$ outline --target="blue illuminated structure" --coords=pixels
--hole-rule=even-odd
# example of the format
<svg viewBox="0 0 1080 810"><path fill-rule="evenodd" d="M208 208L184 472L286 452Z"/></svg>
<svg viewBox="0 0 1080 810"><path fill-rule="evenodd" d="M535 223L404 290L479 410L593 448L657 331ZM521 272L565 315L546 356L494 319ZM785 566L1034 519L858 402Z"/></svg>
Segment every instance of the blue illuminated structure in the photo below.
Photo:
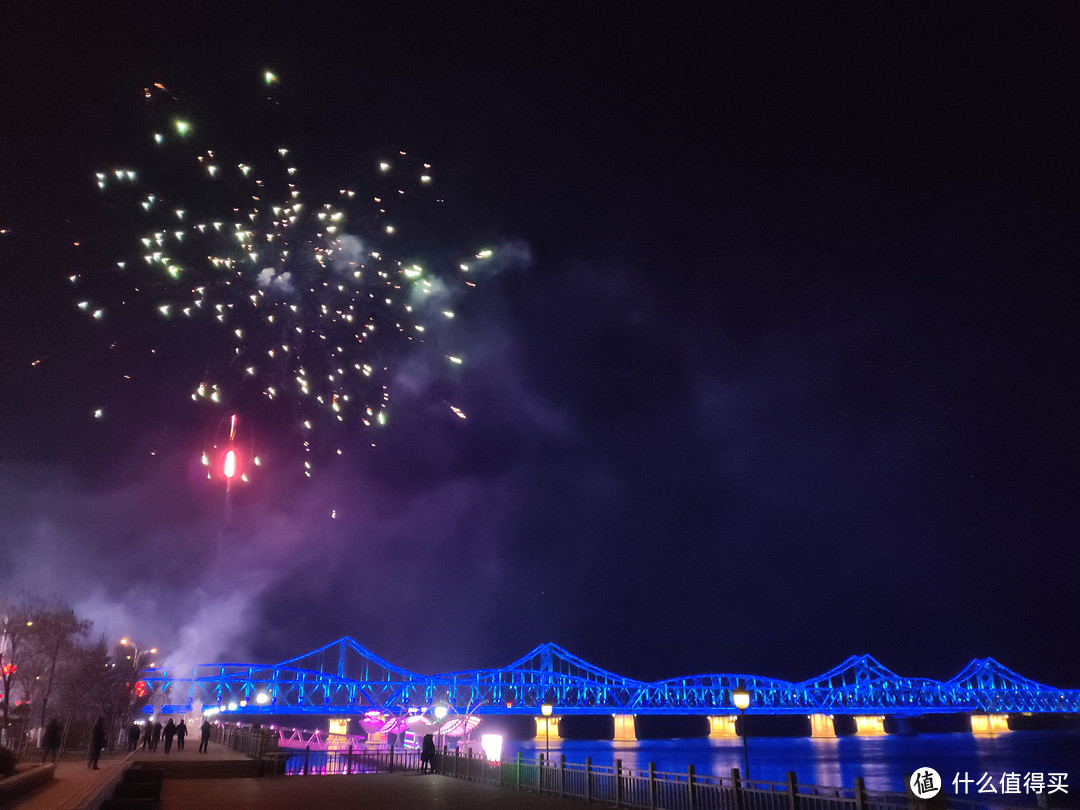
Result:
<svg viewBox="0 0 1080 810"><path fill-rule="evenodd" d="M1080 712L1080 689L1058 689L1024 678L990 658L975 659L949 681L898 676L869 655L853 656L828 672L798 683L747 674L696 675L653 682L638 681L604 670L549 642L504 667L427 675L411 672L382 659L347 636L318 649L273 665L222 663L196 665L189 678L165 669L146 670L144 681L153 688L156 701L194 712L219 707L224 712L249 715L360 715L370 711L400 714L441 703L478 715L537 715L542 702L553 703L559 715L631 714L636 715L711 715L735 713L731 692L741 686L751 693L750 714L860 714L913 716L933 713Z"/></svg>

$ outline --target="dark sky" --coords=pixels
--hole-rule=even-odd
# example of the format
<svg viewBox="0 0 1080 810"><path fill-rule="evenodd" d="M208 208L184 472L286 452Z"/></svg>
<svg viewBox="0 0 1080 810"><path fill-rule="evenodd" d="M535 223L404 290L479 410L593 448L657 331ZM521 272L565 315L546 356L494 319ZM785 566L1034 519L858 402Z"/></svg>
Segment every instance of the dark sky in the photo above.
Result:
<svg viewBox="0 0 1080 810"><path fill-rule="evenodd" d="M601 666L642 680L733 670L800 680L865 651L902 674L949 678L975 656L991 656L1032 679L1077 688L1080 402L1077 327L1080 190L1080 8L1071 3L698 4L623 3L267 4L25 4L0 20L0 265L6 293L0 323L0 589L68 600L108 635L133 635L168 652L169 661L282 660L347 634L399 665L426 672L501 665L550 640ZM452 328L390 366L391 421L376 434L354 422L317 429L319 443L346 447L305 479L288 410L243 415L266 465L229 495L200 476L199 454L226 416L187 397L219 340L212 322L164 325L149 313L94 323L76 309L70 273L105 273L140 232L117 223L93 183L96 170L137 163L147 148L142 87L161 81L192 111L202 137L240 154L285 139L308 177L328 190L357 185L378 156L405 149L434 164L441 204L420 212L398 247L439 265L492 246L500 258L458 307ZM123 381L111 344L159 351ZM265 68L281 75L271 119L254 110ZM457 370L430 363L445 339L466 360Z"/></svg>

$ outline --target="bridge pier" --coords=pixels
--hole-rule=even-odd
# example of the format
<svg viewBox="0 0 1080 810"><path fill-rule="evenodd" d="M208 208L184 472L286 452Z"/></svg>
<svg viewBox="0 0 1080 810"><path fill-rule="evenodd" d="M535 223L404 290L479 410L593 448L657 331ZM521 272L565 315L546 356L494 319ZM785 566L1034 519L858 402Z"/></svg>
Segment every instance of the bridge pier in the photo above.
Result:
<svg viewBox="0 0 1080 810"><path fill-rule="evenodd" d="M635 720L635 715L613 715L614 723L614 730L613 741L637 741L636 733Z"/></svg>
<svg viewBox="0 0 1080 810"><path fill-rule="evenodd" d="M974 734L996 734L1010 731L1007 714L972 714L970 718L971 727Z"/></svg>
<svg viewBox="0 0 1080 810"><path fill-rule="evenodd" d="M809 716L811 727L811 738L835 738L836 736L833 719L832 715L818 713Z"/></svg>
<svg viewBox="0 0 1080 810"><path fill-rule="evenodd" d="M537 734L534 739L537 741L553 741L562 739L559 734L559 724L562 717L552 716L548 717L540 716L535 716Z"/></svg>
<svg viewBox="0 0 1080 810"><path fill-rule="evenodd" d="M708 716L710 738L734 738L738 736L736 726L737 716L733 715L728 715L724 716Z"/></svg>
<svg viewBox="0 0 1080 810"><path fill-rule="evenodd" d="M885 736L887 733L884 728L884 715L874 715L872 716L855 716L856 732L856 736Z"/></svg>

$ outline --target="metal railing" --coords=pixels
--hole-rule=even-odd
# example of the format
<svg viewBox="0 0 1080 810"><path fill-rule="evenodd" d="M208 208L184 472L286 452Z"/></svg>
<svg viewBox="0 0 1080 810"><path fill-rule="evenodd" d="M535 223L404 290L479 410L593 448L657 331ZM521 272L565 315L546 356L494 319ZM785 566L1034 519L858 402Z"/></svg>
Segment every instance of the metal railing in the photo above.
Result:
<svg viewBox="0 0 1080 810"><path fill-rule="evenodd" d="M829 787L798 784L795 772L789 772L785 783L743 778L735 768L728 777L697 774L691 764L685 772L659 772L651 762L645 770L623 768L619 759L613 766L596 766L589 757L584 764L567 763L564 756L549 764L542 758L527 761L520 753L514 761L491 762L471 754L449 753L445 751L436 760L436 772L445 775L518 789L628 808L647 808L651 810L985 810L1017 810L1016 806L967 800L942 794L931 800L922 800L900 793L866 790L862 777L857 777L852 788Z"/></svg>
<svg viewBox="0 0 1080 810"><path fill-rule="evenodd" d="M253 758L259 763L258 772L262 775L305 775L373 773L420 768L420 755L418 750L345 744L339 747L328 747L324 741L299 747L280 746L281 738L279 730L224 724L213 726L212 741Z"/></svg>
<svg viewBox="0 0 1080 810"><path fill-rule="evenodd" d="M1032 810L1032 806L999 804L941 794L927 801L907 794L866 789L862 777L856 777L851 788L798 784L795 772L788 772L785 782L742 778L737 768L726 777L698 774L690 764L684 772L659 772L651 762L647 769L624 768L618 758L612 766L594 765L588 756L584 764L566 762L564 754L556 761L525 759L521 753L512 761L492 762L481 756L444 749L437 755L432 768L442 775L517 789L627 808L646 808L650 810ZM260 775L362 774L421 768L419 750L361 746L280 748L278 731L227 724L214 727L212 740L258 760ZM1038 801L1041 808L1048 807L1045 794Z"/></svg>
<svg viewBox="0 0 1080 810"><path fill-rule="evenodd" d="M350 746L344 749L312 750L309 746L302 749L281 749L273 754L274 759L281 763L280 769L273 772L286 775L312 775L377 773L419 769L421 765L418 751L381 748L354 748Z"/></svg>

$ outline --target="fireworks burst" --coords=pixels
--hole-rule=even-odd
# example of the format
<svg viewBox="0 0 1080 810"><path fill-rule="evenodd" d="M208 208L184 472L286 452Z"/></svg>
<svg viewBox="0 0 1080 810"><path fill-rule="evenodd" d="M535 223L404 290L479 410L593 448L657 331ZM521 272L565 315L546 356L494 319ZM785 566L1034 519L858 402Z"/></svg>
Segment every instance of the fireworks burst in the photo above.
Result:
<svg viewBox="0 0 1080 810"><path fill-rule="evenodd" d="M113 306L137 306L154 314L156 328L177 340L177 322L212 326L221 340L203 375L191 381L190 398L236 411L253 397L285 405L309 452L312 431L326 421L380 426L388 420L390 362L410 345L422 343L429 331L454 319L453 302L472 285L468 272L491 255L482 250L470 261L432 270L403 257L409 241L401 223L415 220L415 210L436 205L433 167L403 152L373 160L371 176L361 184L338 188L329 200L311 197L303 186L304 175L287 146L277 145L257 161L229 155L204 142L202 126L182 111L182 105L163 84L144 90L150 119L146 165L119 165L96 174L95 181L109 203L137 232L124 256L104 272L75 274L70 279L84 293L77 305L94 321L107 321ZM443 363L460 364L459 355L442 353ZM265 85L277 85L278 77L267 71ZM450 404L450 412L464 419L462 410Z"/></svg>

